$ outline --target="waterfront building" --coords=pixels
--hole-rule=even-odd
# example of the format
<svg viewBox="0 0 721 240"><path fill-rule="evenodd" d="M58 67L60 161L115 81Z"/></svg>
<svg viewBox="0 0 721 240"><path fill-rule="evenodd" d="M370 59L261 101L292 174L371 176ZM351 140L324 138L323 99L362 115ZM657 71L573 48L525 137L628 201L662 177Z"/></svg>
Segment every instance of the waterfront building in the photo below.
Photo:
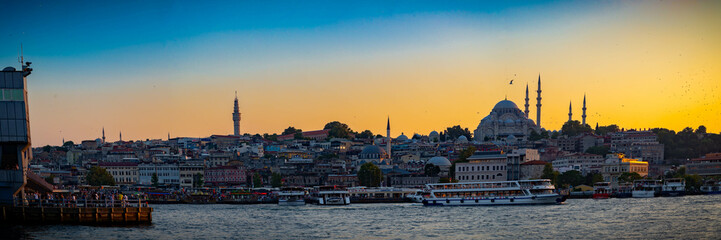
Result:
<svg viewBox="0 0 721 240"><path fill-rule="evenodd" d="M324 140L328 138L330 129L325 129L321 130L309 131L301 132L302 137L317 141ZM278 142L279 141L283 141L292 140L295 138L295 134L288 134L284 135L281 135L277 137Z"/></svg>
<svg viewBox="0 0 721 240"><path fill-rule="evenodd" d="M440 176L426 176L420 173L410 173L408 174L398 174L390 176L387 178L390 184L390 186L404 188L420 188L426 185L424 184L438 183Z"/></svg>
<svg viewBox="0 0 721 240"><path fill-rule="evenodd" d="M547 163L539 160L533 160L535 161L530 161L524 162L520 164L520 180L540 179L543 174L543 171Z"/></svg>
<svg viewBox="0 0 721 240"><path fill-rule="evenodd" d="M218 166L205 169L204 174L205 185L218 186L228 186L245 184L247 180L247 176L246 171L243 166Z"/></svg>
<svg viewBox="0 0 721 240"><path fill-rule="evenodd" d="M721 153L708 153L702 157L698 158L691 159L686 165L687 169L687 174L695 174L703 176L721 176Z"/></svg>
<svg viewBox="0 0 721 240"><path fill-rule="evenodd" d="M507 155L500 151L487 151L485 152L477 152L466 160L469 162L458 163L457 161L455 168L455 179L461 182L478 182L501 181L507 181Z"/></svg>
<svg viewBox="0 0 721 240"><path fill-rule="evenodd" d="M339 186L352 187L359 186L359 180L356 174L329 174L326 178L326 185L332 185Z"/></svg>
<svg viewBox="0 0 721 240"><path fill-rule="evenodd" d="M600 172L603 177L605 182L610 182L614 186L618 186L618 177L623 173L638 173L642 177L648 176L648 162L642 161L635 159L627 158L622 154L608 154L604 164L601 165Z"/></svg>
<svg viewBox="0 0 721 240"><path fill-rule="evenodd" d="M138 173L139 175L138 167L138 163L134 162L105 162L103 163L99 163L98 166L105 169L109 173L113 176L113 178L118 185L132 185L138 183Z"/></svg>
<svg viewBox="0 0 721 240"><path fill-rule="evenodd" d="M623 153L627 156L634 158L640 158L645 161L655 164L664 164L664 145L658 142L656 134L650 131L625 131L623 132L610 133L611 141L611 146L610 148L611 152Z"/></svg>
<svg viewBox="0 0 721 240"><path fill-rule="evenodd" d="M606 162L604 156L594 154L582 153L573 153L561 156L552 162L553 168L561 173L572 170L580 171L583 174L587 174L593 171L598 171L602 165Z"/></svg>
<svg viewBox="0 0 721 240"><path fill-rule="evenodd" d="M207 167L211 167L226 166L231 159L233 158L233 154L232 152L220 151L211 151L209 154L207 161L206 160Z"/></svg>
<svg viewBox="0 0 721 240"><path fill-rule="evenodd" d="M179 186L180 182L180 174L178 165L175 163L139 163L138 166L138 170L139 180L138 184L145 185L152 185L152 177L155 173L158 178L158 184L165 185L175 186Z"/></svg>
<svg viewBox="0 0 721 240"><path fill-rule="evenodd" d="M195 175L200 174L202 180L204 173L205 164L203 160L190 160L179 163L179 173L180 187L187 188L192 188L196 179Z"/></svg>
<svg viewBox="0 0 721 240"><path fill-rule="evenodd" d="M521 164L526 162L540 160L540 156L537 149L515 149L510 152L506 154L507 158L507 180L521 180Z"/></svg>

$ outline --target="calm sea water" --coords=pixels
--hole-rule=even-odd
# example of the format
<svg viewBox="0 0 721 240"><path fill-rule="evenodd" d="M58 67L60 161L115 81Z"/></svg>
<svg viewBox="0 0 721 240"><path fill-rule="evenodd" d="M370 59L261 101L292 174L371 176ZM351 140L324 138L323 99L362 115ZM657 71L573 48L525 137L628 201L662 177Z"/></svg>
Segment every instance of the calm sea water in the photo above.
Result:
<svg viewBox="0 0 721 240"><path fill-rule="evenodd" d="M42 226L0 226L1 238L64 239L290 239L309 239L322 238L345 239L413 239L417 238L472 239L592 239L623 238L664 239L672 238L693 239L721 239L721 195L707 196L691 196L672 198L594 200L590 199L569 199L564 205L524 206L465 207L427 207L417 204L359 204L344 206L324 206L308 205L300 207L269 205L154 205L153 224L149 226L121 227L103 227L64 225Z"/></svg>

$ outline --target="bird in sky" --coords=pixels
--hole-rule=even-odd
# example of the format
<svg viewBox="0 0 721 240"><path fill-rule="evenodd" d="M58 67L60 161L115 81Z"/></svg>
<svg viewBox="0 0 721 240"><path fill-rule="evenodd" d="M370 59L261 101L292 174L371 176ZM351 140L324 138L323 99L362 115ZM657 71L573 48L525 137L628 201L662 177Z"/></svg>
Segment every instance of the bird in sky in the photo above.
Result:
<svg viewBox="0 0 721 240"><path fill-rule="evenodd" d="M512 79L509 84L511 84L512 85L514 80Z"/></svg>

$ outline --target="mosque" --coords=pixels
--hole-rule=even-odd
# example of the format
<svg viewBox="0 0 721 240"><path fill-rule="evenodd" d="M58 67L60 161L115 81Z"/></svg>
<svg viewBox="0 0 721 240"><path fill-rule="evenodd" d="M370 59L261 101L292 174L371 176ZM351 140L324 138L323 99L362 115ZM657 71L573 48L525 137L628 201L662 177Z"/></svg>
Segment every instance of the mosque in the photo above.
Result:
<svg viewBox="0 0 721 240"><path fill-rule="evenodd" d="M529 118L529 92L528 85L526 86L525 111L521 111L517 105L513 102L505 99L497 103L492 110L489 115L483 118L474 132L474 137L477 141L500 140L527 140L533 130L539 134L541 130L540 118L541 120L541 79L539 74L538 82L536 112L536 122ZM586 100L584 95L583 106L582 124L586 124ZM569 105L569 121L571 121L571 111Z"/></svg>

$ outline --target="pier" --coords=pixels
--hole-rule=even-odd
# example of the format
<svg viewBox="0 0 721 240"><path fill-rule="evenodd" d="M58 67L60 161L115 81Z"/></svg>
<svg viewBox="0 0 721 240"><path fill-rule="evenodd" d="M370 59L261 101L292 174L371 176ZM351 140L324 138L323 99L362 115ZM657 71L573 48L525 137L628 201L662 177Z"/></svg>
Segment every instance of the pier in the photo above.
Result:
<svg viewBox="0 0 721 240"><path fill-rule="evenodd" d="M25 199L21 201L13 206L0 206L0 221L21 224L69 224L100 225L107 224L114 225L137 224L148 224L152 222L152 208L138 200L133 201L108 203L107 201L61 201Z"/></svg>

